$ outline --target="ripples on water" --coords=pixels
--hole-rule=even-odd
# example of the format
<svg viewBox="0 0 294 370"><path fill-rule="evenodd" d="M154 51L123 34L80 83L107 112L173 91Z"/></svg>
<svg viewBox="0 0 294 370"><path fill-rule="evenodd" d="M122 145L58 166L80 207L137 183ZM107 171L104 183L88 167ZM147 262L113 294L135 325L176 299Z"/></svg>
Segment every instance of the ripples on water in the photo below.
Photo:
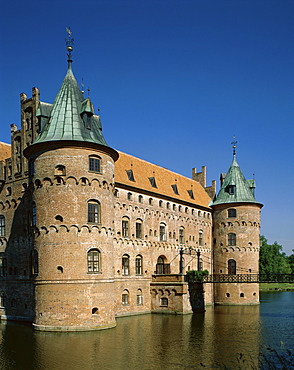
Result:
<svg viewBox="0 0 294 370"><path fill-rule="evenodd" d="M156 370L175 369L238 369L240 364L242 369L254 368L258 370L258 361L259 353L269 347L277 349L281 354L286 349L294 349L294 292L275 292L265 293L261 292L261 306L236 306L208 307L205 314L200 314L180 316L166 315L143 315L117 319L117 328L103 331L78 333L45 333L33 331L30 326L15 324L0 324L0 352L1 370L10 370L14 369L27 370L52 370L125 369Z"/></svg>

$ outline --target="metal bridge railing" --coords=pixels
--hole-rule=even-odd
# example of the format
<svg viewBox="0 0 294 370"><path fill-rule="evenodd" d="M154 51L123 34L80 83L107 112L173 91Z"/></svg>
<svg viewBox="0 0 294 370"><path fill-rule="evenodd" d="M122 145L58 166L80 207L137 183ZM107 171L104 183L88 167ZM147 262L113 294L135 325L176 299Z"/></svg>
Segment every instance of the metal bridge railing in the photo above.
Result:
<svg viewBox="0 0 294 370"><path fill-rule="evenodd" d="M229 274L212 274L203 277L201 281L205 283L294 283L294 274L235 274L237 275ZM199 282L199 280L191 280L190 278L189 282Z"/></svg>

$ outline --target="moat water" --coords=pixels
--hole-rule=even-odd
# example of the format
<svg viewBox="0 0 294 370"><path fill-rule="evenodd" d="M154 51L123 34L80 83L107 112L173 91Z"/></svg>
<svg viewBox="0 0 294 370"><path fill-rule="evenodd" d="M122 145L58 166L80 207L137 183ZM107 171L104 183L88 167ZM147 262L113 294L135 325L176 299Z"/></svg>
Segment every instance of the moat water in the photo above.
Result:
<svg viewBox="0 0 294 370"><path fill-rule="evenodd" d="M267 361L276 361L277 355L289 358L288 350L294 352L294 292L261 292L261 304L257 306L208 307L205 314L184 315L142 315L117 319L117 328L103 331L78 333L45 333L33 331L29 325L0 323L0 370L20 369L25 370L52 370L125 369L156 370L181 369L260 369L258 359L266 357ZM277 362L274 368L280 368Z"/></svg>

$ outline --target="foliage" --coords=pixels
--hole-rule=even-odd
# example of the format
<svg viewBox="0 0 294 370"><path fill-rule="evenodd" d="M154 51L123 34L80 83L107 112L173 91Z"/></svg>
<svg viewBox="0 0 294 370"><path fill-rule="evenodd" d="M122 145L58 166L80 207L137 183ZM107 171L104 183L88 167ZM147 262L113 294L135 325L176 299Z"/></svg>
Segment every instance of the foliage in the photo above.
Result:
<svg viewBox="0 0 294 370"><path fill-rule="evenodd" d="M271 245L268 244L267 240L264 236L260 236L260 247L259 268L259 272L262 273L287 274L291 274L291 267L289 261L289 259L283 251L282 253L282 246L275 242Z"/></svg>
<svg viewBox="0 0 294 370"><path fill-rule="evenodd" d="M294 248L292 251L293 253L289 256L287 257L288 259L289 264L293 275L294 273Z"/></svg>
<svg viewBox="0 0 294 370"><path fill-rule="evenodd" d="M204 277L208 275L209 274L208 270L200 270L202 271L194 270L190 270L186 272L188 282L189 281L199 281L199 282L203 281Z"/></svg>

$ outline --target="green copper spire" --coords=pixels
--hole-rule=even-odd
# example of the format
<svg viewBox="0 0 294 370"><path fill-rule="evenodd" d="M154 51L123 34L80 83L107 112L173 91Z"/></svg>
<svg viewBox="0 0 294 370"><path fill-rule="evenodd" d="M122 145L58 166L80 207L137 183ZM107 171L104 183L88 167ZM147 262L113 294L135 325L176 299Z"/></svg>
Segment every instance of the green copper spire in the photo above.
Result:
<svg viewBox="0 0 294 370"><path fill-rule="evenodd" d="M94 109L89 97L85 100L72 71L72 60L73 40L70 38L71 32L68 28L69 40L67 40L68 62L68 70L58 93L47 117L44 117L44 107L40 104L37 114L41 122L40 132L34 144L51 141L59 141L63 140L80 141L95 143L106 146L108 146L102 134L102 130L100 116L94 115Z"/></svg>
<svg viewBox="0 0 294 370"><path fill-rule="evenodd" d="M234 147L233 159L232 163L225 177L224 177L222 173L222 179L224 178L221 188L218 194L214 200L210 204L211 206L220 204L233 203L258 203L254 196L254 192L255 184L254 180L246 180L238 164L236 158L235 149Z"/></svg>

